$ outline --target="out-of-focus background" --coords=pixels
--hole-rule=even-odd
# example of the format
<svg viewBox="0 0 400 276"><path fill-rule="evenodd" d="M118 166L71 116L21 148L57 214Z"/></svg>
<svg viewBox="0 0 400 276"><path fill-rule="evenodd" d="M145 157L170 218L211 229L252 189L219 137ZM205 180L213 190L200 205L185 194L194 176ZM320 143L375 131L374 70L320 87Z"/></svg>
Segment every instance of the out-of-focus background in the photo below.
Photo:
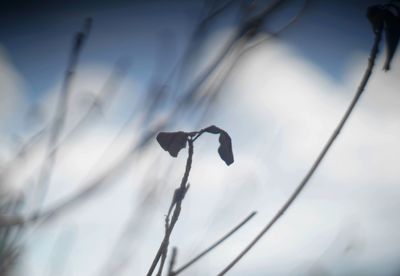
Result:
<svg viewBox="0 0 400 276"><path fill-rule="evenodd" d="M1 228L0 247L1 275L61 276L128 275L145 275L163 236L165 215L171 202L171 197L183 174L188 151L183 150L176 159L163 151L152 134L161 125L164 131L194 131L214 124L227 131L232 139L235 162L229 167L217 156L218 137L204 134L195 144L193 165L189 179L190 188L183 202L182 213L171 237L170 246L178 247L177 268L222 236L255 209L258 213L254 218L222 245L184 271L181 275L215 275L230 262L272 217L293 191L308 169L340 119L357 88L367 64L374 37L370 24L365 16L367 7L380 1L286 1L270 12L254 37L235 38L244 18L263 10L274 1L47 1L5 1L0 10L0 214L28 216L50 210L58 210L55 214L24 225ZM385 51L382 45L374 73L361 100L339 138L302 194L273 228L228 274L256 276L273 275L400 275L400 238L398 214L400 210L400 148L398 144L400 133L399 55L395 56L390 72L381 71ZM62 89L75 34L82 29L82 21L89 16L93 19L92 28L82 46L77 66L67 89Z"/></svg>

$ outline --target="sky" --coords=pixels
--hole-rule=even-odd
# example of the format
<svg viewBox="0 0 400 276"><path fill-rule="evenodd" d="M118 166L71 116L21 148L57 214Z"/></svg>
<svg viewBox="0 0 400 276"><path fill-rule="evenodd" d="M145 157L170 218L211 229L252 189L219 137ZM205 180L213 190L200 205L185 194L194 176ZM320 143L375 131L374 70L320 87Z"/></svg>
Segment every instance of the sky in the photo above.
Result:
<svg viewBox="0 0 400 276"><path fill-rule="evenodd" d="M173 233L170 244L178 247L177 266L181 265L228 231L254 210L258 214L235 235L181 275L215 275L237 255L272 217L297 186L339 121L356 90L366 67L374 36L364 13L367 7L376 1L349 1L311 1L296 23L276 37L268 39L268 31L279 30L301 7L303 1L290 1L269 20L255 41L262 41L235 61L235 53L228 54L225 63L233 64L205 116L199 121L201 109L186 110L166 131L191 131L214 124L227 131L232 139L235 163L228 167L218 158L218 137L203 135L195 144L193 165L189 179L191 186L183 203L181 216ZM106 1L58 2L40 1L35 5L9 1L2 10L0 36L0 103L1 159L6 165L21 144L52 120L61 86L72 38L86 16L93 17L93 28L83 50L72 88L65 128L49 188L41 208L49 208L73 195L119 160L151 125L152 119L146 118L146 101L153 85L161 85L167 80L168 91L163 105L155 109L155 121L166 116L180 93L184 93L230 39L238 22L238 6L234 5L214 21L192 48L193 53L171 80L169 75L184 53L202 10L202 3L197 1ZM363 96L339 137L303 192L280 220L227 275L399 275L400 240L398 215L400 190L398 186L400 150L396 147L400 137L398 84L400 69L399 56L395 57L391 71L383 72L383 44L374 73ZM117 174L92 196L48 223L27 228L21 240L24 249L14 275L104 275L117 267L116 275L144 275L163 236L163 222L174 190L178 185L184 171L186 152L182 151L176 160L163 151L154 138L144 150L120 166ZM37 178L45 153L45 144L41 143L2 179L3 193L25 194L23 214L29 214L38 207L34 196ZM118 60L131 64L109 97L72 136L66 136L87 112L91 101L98 95ZM203 89L203 93L215 89L226 68L221 66Z"/></svg>

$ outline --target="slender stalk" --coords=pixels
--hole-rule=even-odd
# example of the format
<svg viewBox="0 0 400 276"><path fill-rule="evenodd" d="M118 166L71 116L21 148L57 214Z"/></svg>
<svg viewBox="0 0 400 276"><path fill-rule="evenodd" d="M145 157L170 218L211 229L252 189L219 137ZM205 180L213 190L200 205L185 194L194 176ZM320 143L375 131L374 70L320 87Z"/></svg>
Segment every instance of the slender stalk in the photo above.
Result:
<svg viewBox="0 0 400 276"><path fill-rule="evenodd" d="M162 242L158 250L149 270L146 275L151 276L153 273L155 268L160 260L163 254L164 255L162 263L161 263L159 271L159 276L162 271L163 266L168 248L169 243L169 239L173 229L179 217L181 209L182 201L187 190L189 186L187 184L188 179L191 168L192 163L193 149L193 141L188 139L188 159L187 157L185 172L183 177L179 188L175 192L173 200L173 203L175 206L170 224L168 221L169 219L169 215L167 216L166 221L166 229L164 237ZM180 196L176 197L177 193L180 193Z"/></svg>
<svg viewBox="0 0 400 276"><path fill-rule="evenodd" d="M286 211L296 199L308 182L322 161L340 133L347 121L366 87L372 73L377 55L379 51L379 45L381 40L382 32L380 31L375 34L375 38L373 46L371 50L368 65L360 84L351 102L342 118L320 153L305 176L292 194L272 219L261 231L238 256L225 267L218 275L219 276L225 275L232 267L236 265L239 261L264 235L279 219Z"/></svg>
<svg viewBox="0 0 400 276"><path fill-rule="evenodd" d="M215 242L210 246L192 259L191 260L174 271L169 275L173 276L177 275L189 267L203 257L214 249L222 243L241 228L243 226L255 216L257 212L254 211L250 214L242 221L222 237L217 241Z"/></svg>

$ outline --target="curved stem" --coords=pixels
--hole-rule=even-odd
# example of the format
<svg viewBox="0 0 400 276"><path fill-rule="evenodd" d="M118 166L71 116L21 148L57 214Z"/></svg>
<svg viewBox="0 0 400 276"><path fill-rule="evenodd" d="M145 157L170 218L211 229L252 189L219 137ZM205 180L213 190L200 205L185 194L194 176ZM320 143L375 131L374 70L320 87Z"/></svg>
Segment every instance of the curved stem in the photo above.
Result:
<svg viewBox="0 0 400 276"><path fill-rule="evenodd" d="M371 76L379 49L379 44L381 40L382 32L375 33L375 38L373 46L371 50L368 64L362 80L351 102L342 118L320 153L305 176L297 187L293 193L276 214L272 219L250 243L242 252L217 275L221 276L227 273L232 267L236 265L239 261L264 235L279 219L282 216L295 200L311 178L314 173L324 158L346 123L363 92Z"/></svg>

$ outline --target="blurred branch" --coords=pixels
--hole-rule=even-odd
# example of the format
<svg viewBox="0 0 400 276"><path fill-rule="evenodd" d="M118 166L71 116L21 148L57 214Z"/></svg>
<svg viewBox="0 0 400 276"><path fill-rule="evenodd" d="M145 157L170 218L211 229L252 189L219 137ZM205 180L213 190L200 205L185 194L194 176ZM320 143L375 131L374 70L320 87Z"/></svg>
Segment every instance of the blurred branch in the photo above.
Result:
<svg viewBox="0 0 400 276"><path fill-rule="evenodd" d="M75 35L69 59L66 73L64 79L61 92L56 110L56 114L50 129L50 135L47 147L47 152L40 173L38 182L39 194L39 199L40 201L44 200L47 190L57 155L57 148L53 149L58 142L59 137L63 129L65 123L68 106L68 102L70 94L70 89L77 66L82 48L86 41L90 31L92 22L91 17L85 20L83 27L83 30L79 32Z"/></svg>
<svg viewBox="0 0 400 276"><path fill-rule="evenodd" d="M130 61L125 58L121 58L117 60L110 74L104 83L96 98L92 100L88 109L75 125L63 138L54 148L53 151L55 151L63 143L74 135L79 128L83 126L85 122L89 119L90 115L100 106L102 107L106 104L110 104L113 99L116 95L124 78L126 77L128 70L130 66Z"/></svg>
<svg viewBox="0 0 400 276"><path fill-rule="evenodd" d="M112 179L118 176L124 169L128 167L136 153L138 153L158 131L159 127L163 126L164 122L162 122L146 135L138 144L134 143L132 147L127 151L125 155L120 158L114 165L92 181L85 187L59 204L53 206L44 211L36 211L26 217L22 216L4 215L0 216L0 227L24 224L36 222L40 220L43 223L47 222L56 216L80 203L102 187Z"/></svg>
<svg viewBox="0 0 400 276"><path fill-rule="evenodd" d="M224 275L234 266L239 262L242 257L248 253L248 252L280 218L283 215L296 199L311 178L333 144L349 118L354 108L361 96L367 85L373 70L379 49L379 44L381 40L382 32L381 30L375 34L375 38L373 46L371 50L368 65L360 84L351 102L342 118L320 153L303 179L289 198L270 221L242 252L217 275L220 276Z"/></svg>
<svg viewBox="0 0 400 276"><path fill-rule="evenodd" d="M214 243L191 260L177 269L173 271L170 275L173 276L177 275L189 267L203 257L214 249L222 243L241 228L243 226L255 216L257 212L254 211L249 215L241 222L217 241Z"/></svg>
<svg viewBox="0 0 400 276"><path fill-rule="evenodd" d="M216 99L220 93L223 84L228 77L232 71L237 65L243 56L252 50L269 40L280 35L283 32L296 23L303 14L307 7L309 0L304 0L302 6L296 15L287 23L277 31L273 33L269 34L269 36L262 40L250 45L246 47L246 43L243 41L234 49L239 52L233 59L229 65L225 64L225 68L219 72L217 76L206 93L198 100L201 101L206 101L205 105L205 109L203 113L202 120L203 120L205 116L209 115L212 103L216 102Z"/></svg>
<svg viewBox="0 0 400 276"><path fill-rule="evenodd" d="M277 37L297 22L302 16L306 10L308 6L310 0L304 0L302 6L301 6L299 11L283 26L278 30L272 33L269 33L269 36L264 39L261 40L252 45L248 46L242 53L243 54L255 48L266 41L267 41L272 38Z"/></svg>
<svg viewBox="0 0 400 276"><path fill-rule="evenodd" d="M87 111L72 128L65 133L63 137L59 139L58 143L47 153L47 158L53 154L80 129L96 109L100 103L103 107L105 103L109 104L115 96L120 84L125 76L129 67L129 62L124 59L119 59L116 63L108 78L107 78L100 91L97 99L93 99ZM43 139L45 135L49 130L50 126L45 126L28 138L23 144L14 156L0 171L0 175L4 175L17 167L19 161L28 154L32 152Z"/></svg>

